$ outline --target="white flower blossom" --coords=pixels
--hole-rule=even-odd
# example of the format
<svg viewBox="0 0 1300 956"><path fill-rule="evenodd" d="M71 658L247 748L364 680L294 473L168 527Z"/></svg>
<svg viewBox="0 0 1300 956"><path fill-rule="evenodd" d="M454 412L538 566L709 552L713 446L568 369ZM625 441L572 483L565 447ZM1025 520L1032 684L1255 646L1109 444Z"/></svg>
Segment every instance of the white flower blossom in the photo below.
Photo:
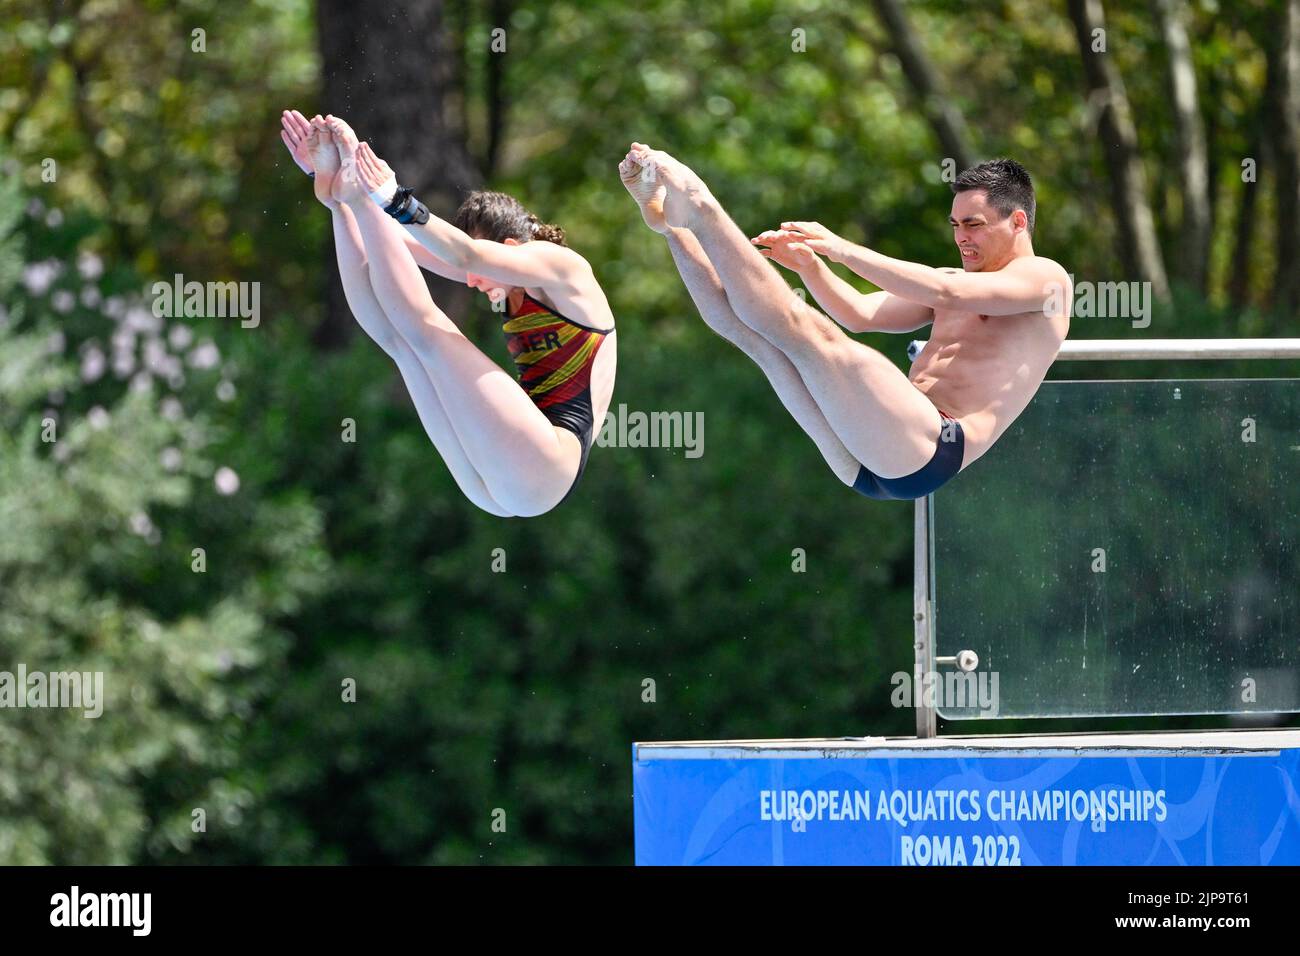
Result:
<svg viewBox="0 0 1300 956"><path fill-rule="evenodd" d="M40 296L45 294L53 282L62 272L62 266L57 260L52 259L27 265L23 271L23 282L29 293L34 296Z"/></svg>
<svg viewBox="0 0 1300 956"><path fill-rule="evenodd" d="M189 365L193 368L202 369L210 369L216 367L220 361L220 353L214 343L209 340L204 340L188 356Z"/></svg>
<svg viewBox="0 0 1300 956"><path fill-rule="evenodd" d="M126 312L123 323L124 327L138 332L155 333L161 331L162 321L160 317L154 315L152 311L140 305L134 305Z"/></svg>
<svg viewBox="0 0 1300 956"><path fill-rule="evenodd" d="M239 489L240 483L238 475L230 468L223 466L217 470L214 479L214 483L218 492L225 496L234 495Z"/></svg>
<svg viewBox="0 0 1300 956"><path fill-rule="evenodd" d="M193 340L193 331L188 326L178 323L172 325L168 332L168 341L172 349L179 350L185 349Z"/></svg>
<svg viewBox="0 0 1300 956"><path fill-rule="evenodd" d="M143 362L145 366L154 372L164 373L169 356L163 341L158 338L150 338L145 341Z"/></svg>
<svg viewBox="0 0 1300 956"><path fill-rule="evenodd" d="M80 275L85 279L93 281L101 276L103 272L103 262L101 258L92 252L84 251L79 255L77 265Z"/></svg>
<svg viewBox="0 0 1300 956"><path fill-rule="evenodd" d="M135 360L135 356L133 351L116 351L113 356L112 367L115 376L119 379L124 379L134 373L136 367Z"/></svg>
<svg viewBox="0 0 1300 956"><path fill-rule="evenodd" d="M135 332L124 326L120 326L114 332L110 340L114 350L120 352L133 352L135 348L136 340Z"/></svg>
<svg viewBox="0 0 1300 956"><path fill-rule="evenodd" d="M84 350L81 361L80 374L83 383L93 383L102 377L106 369L107 362L104 352L95 345Z"/></svg>

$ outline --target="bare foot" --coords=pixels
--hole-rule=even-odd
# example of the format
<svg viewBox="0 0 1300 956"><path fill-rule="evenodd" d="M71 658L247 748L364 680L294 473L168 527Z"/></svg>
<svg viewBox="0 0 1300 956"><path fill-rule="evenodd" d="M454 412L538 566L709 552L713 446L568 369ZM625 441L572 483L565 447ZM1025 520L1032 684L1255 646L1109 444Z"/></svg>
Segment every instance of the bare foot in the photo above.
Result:
<svg viewBox="0 0 1300 956"><path fill-rule="evenodd" d="M358 137L349 124L341 118L330 114L325 117L325 122L334 134L336 143L348 145L351 149L355 149L359 141Z"/></svg>
<svg viewBox="0 0 1300 956"><path fill-rule="evenodd" d="M651 149L638 143L632 143L633 150L643 150L650 160L653 177L664 186L663 211L666 225L689 229L702 210L718 204L703 182L692 170L665 152Z"/></svg>
<svg viewBox="0 0 1300 956"><path fill-rule="evenodd" d="M334 185L340 169L340 162L337 148L334 143L332 133L318 114L311 122L311 128L306 140L312 164L315 171L314 188L317 199L327 206L336 206L338 202L333 195Z"/></svg>
<svg viewBox="0 0 1300 956"><path fill-rule="evenodd" d="M623 184L638 205L646 225L654 231L663 234L669 233L670 228L665 220L663 208L665 188L654 175L654 167L647 150L633 146L619 166L619 173Z"/></svg>
<svg viewBox="0 0 1300 956"><path fill-rule="evenodd" d="M368 192L363 184L357 168L356 153L358 144L355 134L347 124L337 117L329 116L325 122L332 136L340 165L339 172L333 183L333 197L336 201L351 204L370 201Z"/></svg>

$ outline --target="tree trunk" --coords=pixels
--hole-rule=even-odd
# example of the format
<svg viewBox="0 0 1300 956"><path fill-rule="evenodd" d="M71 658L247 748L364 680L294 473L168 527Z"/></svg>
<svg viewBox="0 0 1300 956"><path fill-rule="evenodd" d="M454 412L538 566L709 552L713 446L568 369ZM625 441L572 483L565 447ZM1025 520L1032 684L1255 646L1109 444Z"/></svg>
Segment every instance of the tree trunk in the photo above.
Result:
<svg viewBox="0 0 1300 956"><path fill-rule="evenodd" d="M505 93L505 71L508 60L506 55L493 53L488 59L486 84L487 136L484 152L483 165L486 175L491 176L496 170L504 134L506 102ZM506 28L514 7L514 0L492 0L490 7L491 26Z"/></svg>
<svg viewBox="0 0 1300 956"><path fill-rule="evenodd" d="M1253 182L1242 182L1242 192L1234 234L1234 243L1228 283L1228 299L1237 309L1243 309L1249 304L1251 292L1252 262L1252 248L1254 243L1258 194L1260 184L1257 180ZM1255 160L1258 168L1263 165L1261 154L1262 149L1261 132L1263 121L1261 117L1256 119L1256 128L1251 137L1246 156Z"/></svg>
<svg viewBox="0 0 1300 956"><path fill-rule="evenodd" d="M450 218L466 191L479 186L482 178L468 152L465 130L448 104L457 85L458 60L446 48L441 0L318 0L317 19L324 82L320 112L341 115L393 168L402 184L411 186L422 201L437 215ZM326 317L315 338L319 347L338 347L352 335L354 326L338 277L332 245L325 270L330 278ZM426 275L439 306L452 317L463 312L470 298L464 287Z"/></svg>
<svg viewBox="0 0 1300 956"><path fill-rule="evenodd" d="M1068 0L1069 14L1074 24L1091 101L1100 104L1099 126L1111 183L1111 200L1118 227L1122 256L1142 281L1150 282L1157 297L1168 298L1168 280L1158 241L1130 107L1119 71L1105 52L1093 51L1094 31L1104 31L1104 16L1101 0Z"/></svg>
<svg viewBox="0 0 1300 956"><path fill-rule="evenodd" d="M1283 0L1269 54L1268 68L1272 105L1268 128L1271 137L1277 195L1276 202L1276 268L1273 299L1275 307L1282 313L1293 313L1300 305L1300 223L1296 220L1300 212L1300 0Z"/></svg>
<svg viewBox="0 0 1300 956"><path fill-rule="evenodd" d="M1178 161L1182 194L1182 214L1180 226L1180 260L1184 280L1199 292L1205 292L1211 232L1211 207L1206 139L1198 102L1197 86L1186 25L1186 0L1152 0L1169 58L1169 77L1179 153Z"/></svg>
<svg viewBox="0 0 1300 956"><path fill-rule="evenodd" d="M956 162L959 171L976 163L975 154L962 115L945 93L940 80L924 50L920 40L902 8L898 0L875 0L875 8L889 35L893 52L898 56L904 73L918 100L923 114L932 128L945 154Z"/></svg>

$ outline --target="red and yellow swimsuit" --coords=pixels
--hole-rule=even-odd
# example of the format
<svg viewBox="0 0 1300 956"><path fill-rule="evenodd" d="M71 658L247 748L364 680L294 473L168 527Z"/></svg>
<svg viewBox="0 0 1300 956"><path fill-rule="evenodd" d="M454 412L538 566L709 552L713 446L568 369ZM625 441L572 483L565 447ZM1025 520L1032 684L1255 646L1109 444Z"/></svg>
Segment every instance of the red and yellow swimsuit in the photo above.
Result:
<svg viewBox="0 0 1300 956"><path fill-rule="evenodd" d="M582 476L594 436L594 419L590 387L591 370L601 345L612 329L602 331L584 326L564 317L525 293L520 307L502 325L508 349L517 369L519 383L551 424L573 431L582 445L582 457L574 484Z"/></svg>

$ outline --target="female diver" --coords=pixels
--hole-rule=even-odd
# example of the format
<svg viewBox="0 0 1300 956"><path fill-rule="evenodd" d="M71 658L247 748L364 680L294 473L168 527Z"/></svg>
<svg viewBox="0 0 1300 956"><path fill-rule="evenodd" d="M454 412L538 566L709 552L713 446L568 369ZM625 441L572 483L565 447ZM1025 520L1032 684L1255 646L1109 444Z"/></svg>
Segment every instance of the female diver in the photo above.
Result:
<svg viewBox="0 0 1300 956"><path fill-rule="evenodd" d="M609 304L586 259L566 246L562 229L540 222L515 199L497 192L471 192L449 224L431 213L393 178L390 168L337 117L307 119L295 110L282 113L282 139L300 168L313 175L316 198L331 211L339 271L349 306L363 329L396 362L425 429L463 493L479 508L498 516L536 516L551 510L571 493L583 473L595 433L610 404L615 376L615 328ZM481 352L433 302L419 267L485 292L496 308L507 307L502 329L517 372L517 381Z"/></svg>

